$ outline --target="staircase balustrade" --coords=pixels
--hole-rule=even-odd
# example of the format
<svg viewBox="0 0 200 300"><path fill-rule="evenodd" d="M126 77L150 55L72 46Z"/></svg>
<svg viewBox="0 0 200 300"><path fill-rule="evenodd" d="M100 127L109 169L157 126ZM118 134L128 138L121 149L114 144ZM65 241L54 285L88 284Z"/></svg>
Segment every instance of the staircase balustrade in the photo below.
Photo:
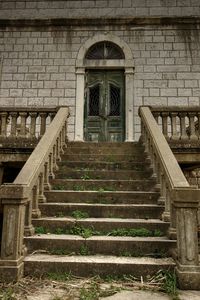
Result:
<svg viewBox="0 0 200 300"><path fill-rule="evenodd" d="M34 234L34 228L32 224L32 217L36 218L40 216L39 202L45 202L44 189L50 189L49 178L54 176L54 171L57 167L57 162L60 158L60 154L63 153L63 149L66 145L67 121L69 115L67 107L61 107L58 111L50 125L45 132L45 122L46 118L49 113L54 114L53 111L42 112L41 119L42 117L40 133L43 135L36 147L13 183L9 184L5 184L1 186L0 200L3 206L3 227L1 245L0 268L0 276L1 280L18 280L23 274L23 261L26 251L26 250L23 244L24 233L26 236ZM23 112L22 119L23 129L26 123L25 119L29 113ZM33 118L31 122L35 125L36 112L31 112ZM5 112L4 126L6 123L7 112ZM21 132L25 135L25 130Z"/></svg>
<svg viewBox="0 0 200 300"><path fill-rule="evenodd" d="M57 107L48 108L40 107L35 108L29 107L25 108L17 107L1 107L0 112L0 141L5 140L17 138L36 139L40 138L45 132L47 127L53 119L57 111Z"/></svg>
<svg viewBox="0 0 200 300"><path fill-rule="evenodd" d="M200 139L200 107L151 107L152 114L153 114L157 122L161 126L163 134L167 140L174 141L182 141L184 142L189 141L194 142Z"/></svg>
<svg viewBox="0 0 200 300"><path fill-rule="evenodd" d="M176 118L178 114L183 120L183 116L180 111L174 112L168 108L169 112L162 110L152 108L153 113L149 107L140 107L139 112L141 119L141 139L145 147L145 150L150 157L154 174L156 174L161 193L160 202L164 204L165 210L163 216L163 220L170 222L169 235L170 238L177 238L177 253L173 253L176 260L176 271L180 287L184 289L199 289L200 275L199 253L198 242L198 209L200 198L200 190L190 186L184 175L165 138L170 136L167 130L167 117L170 115L172 127L172 132L171 139L177 138ZM199 114L184 110L184 114L190 118L190 133L188 139L195 136L194 117ZM162 116L162 123L163 135L156 120L158 116ZM184 121L180 121L183 125L181 133L186 135L187 129Z"/></svg>

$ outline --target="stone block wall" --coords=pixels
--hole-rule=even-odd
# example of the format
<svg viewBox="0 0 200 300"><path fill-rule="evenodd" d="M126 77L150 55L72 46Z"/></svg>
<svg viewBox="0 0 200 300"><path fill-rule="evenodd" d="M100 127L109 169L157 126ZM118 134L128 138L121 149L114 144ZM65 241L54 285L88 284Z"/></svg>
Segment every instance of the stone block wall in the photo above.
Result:
<svg viewBox="0 0 200 300"><path fill-rule="evenodd" d="M84 0L80 1L76 0L68 0L62 1L58 0L54 1L43 0L0 0L0 19L10 18L13 19L19 19L19 17L23 19L64 18L81 18L94 17L136 17L169 16L200 16L200 5L199 0Z"/></svg>
<svg viewBox="0 0 200 300"><path fill-rule="evenodd" d="M135 129L138 138L140 130L140 123L138 115L138 106L143 105L200 105L200 35L198 26L166 26L135 26L102 26L101 29L94 27L81 27L75 26L70 28L9 28L0 30L0 52L1 62L0 105L15 106L41 106L66 105L70 107L71 114L69 122L69 139L74 137L76 80L75 67L77 55L81 45L91 37L97 34L108 32L123 39L131 49L135 65L134 82L134 93L133 97L135 120Z"/></svg>

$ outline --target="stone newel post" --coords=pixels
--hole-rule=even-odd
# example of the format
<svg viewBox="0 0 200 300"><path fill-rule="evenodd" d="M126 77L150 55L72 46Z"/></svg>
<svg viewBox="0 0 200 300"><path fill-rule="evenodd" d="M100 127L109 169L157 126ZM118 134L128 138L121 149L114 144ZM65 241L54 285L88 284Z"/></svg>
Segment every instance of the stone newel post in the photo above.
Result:
<svg viewBox="0 0 200 300"><path fill-rule="evenodd" d="M200 279L199 250L198 252L198 206L200 201L199 196L200 195L199 190L189 188L189 189L174 190L173 196L174 206L176 210L177 239L177 265L176 270L178 278L180 288L187 289L199 289Z"/></svg>
<svg viewBox="0 0 200 300"><path fill-rule="evenodd" d="M25 192L23 186L17 185L7 184L9 185L3 185L1 189L1 199L3 207L3 222L2 241L1 246L0 269L0 278L5 281L15 281L19 279L23 274L23 262L24 252L25 248L23 244L25 212L25 207L28 197L26 197Z"/></svg>

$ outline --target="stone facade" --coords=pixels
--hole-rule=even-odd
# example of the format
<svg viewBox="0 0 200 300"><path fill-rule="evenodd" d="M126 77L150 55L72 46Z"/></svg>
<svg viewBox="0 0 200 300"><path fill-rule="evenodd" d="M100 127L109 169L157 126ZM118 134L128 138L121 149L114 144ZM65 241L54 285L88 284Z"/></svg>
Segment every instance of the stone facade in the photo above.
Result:
<svg viewBox="0 0 200 300"><path fill-rule="evenodd" d="M38 19L39 18L57 18L98 17L144 17L154 16L193 16L200 15L199 0L81 0L52 1L44 0L2 0L0 4L0 18L3 19L7 18L18 19L19 17L27 19L32 18Z"/></svg>
<svg viewBox="0 0 200 300"><path fill-rule="evenodd" d="M70 140L74 140L76 101L76 65L78 52L81 47L89 38L108 33L119 38L131 48L134 65L133 95L134 125L136 140L140 133L140 123L138 115L138 106L143 105L194 105L199 106L200 86L200 38L198 18L200 14L200 2L194 0L160 1L156 0L136 1L131 0L117 1L100 1L0 1L0 16L1 21L0 34L1 79L0 100L0 106L40 106L65 105L69 106L71 115L69 120L68 131ZM30 26L20 26L10 19L30 19L51 19L51 26L37 26L37 20ZM72 19L72 26L68 23L63 26L53 26L52 18L77 18L76 22ZM169 22L160 17L173 16L196 16L195 21L185 19L174 23L174 20ZM85 20L90 16L98 18L90 24L89 20L81 26L81 18ZM116 19L113 24L105 20L104 25L99 17ZM151 17L159 16L159 24L155 24ZM129 24L124 17L132 18Z"/></svg>

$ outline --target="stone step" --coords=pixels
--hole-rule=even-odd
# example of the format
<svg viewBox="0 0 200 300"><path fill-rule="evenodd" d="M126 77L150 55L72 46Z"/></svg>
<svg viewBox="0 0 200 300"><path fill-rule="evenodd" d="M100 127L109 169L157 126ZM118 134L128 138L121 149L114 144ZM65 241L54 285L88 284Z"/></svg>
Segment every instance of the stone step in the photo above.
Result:
<svg viewBox="0 0 200 300"><path fill-rule="evenodd" d="M88 216L94 218L132 218L155 219L160 219L163 211L163 207L156 205L150 205L142 204L144 205L134 204L97 204L75 203L41 203L39 206L43 216L58 216L62 213L63 216L70 216L75 210L79 210L82 212L88 213Z"/></svg>
<svg viewBox="0 0 200 300"><path fill-rule="evenodd" d="M144 153L141 153L137 155L128 155L120 154L122 155L114 154L107 154L109 155L103 154L96 154L98 153L92 154L85 154L79 153L81 154L63 154L62 156L62 160L67 161L82 161L101 162L110 162L117 163L122 161L131 162L144 162L146 158L143 154Z"/></svg>
<svg viewBox="0 0 200 300"><path fill-rule="evenodd" d="M108 170L76 170L75 172L74 168L68 168L64 166L63 166L58 169L60 170L55 173L56 177L56 178L63 179L106 179L121 180L142 179L146 178L145 179L149 178L152 174L151 170L145 172L141 171L119 170L112 171Z"/></svg>
<svg viewBox="0 0 200 300"><path fill-rule="evenodd" d="M102 276L108 275L117 276L128 274L135 276L140 278L142 276L144 278L149 275L151 276L160 270L174 270L175 266L174 262L171 258L159 259L144 257L139 258L127 257L105 256L101 255L91 256L63 256L53 255L37 254L37 255L26 256L24 263L25 265L25 275L35 275L40 276L46 273L54 272L61 273L70 273L76 276L93 276L97 275Z"/></svg>
<svg viewBox="0 0 200 300"><path fill-rule="evenodd" d="M128 149L139 148L143 148L142 144L139 142L126 142L128 143L120 142L68 142L67 144L67 148L73 147L84 148L91 148L95 149L102 148L117 148Z"/></svg>
<svg viewBox="0 0 200 300"><path fill-rule="evenodd" d="M158 192L140 191L117 191L119 192L113 191L112 192L106 191L102 192L88 191L61 191L63 190L55 191L46 191L45 194L48 202L72 203L72 202L76 203L80 203L85 202L85 203L118 204L156 204L158 199L160 195Z"/></svg>
<svg viewBox="0 0 200 300"><path fill-rule="evenodd" d="M86 147L69 147L65 148L65 154L89 154L102 154L106 155L113 154L113 153L117 155L138 155L144 152L144 147L140 146L136 147L133 146L124 148L122 147L117 147L109 146L111 147L106 146L102 147L90 147L84 146Z"/></svg>
<svg viewBox="0 0 200 300"><path fill-rule="evenodd" d="M81 191L85 190L104 191L120 191L141 190L145 191L147 190L149 191L154 190L155 186L155 181L153 180L94 180L72 179L55 179L50 182L54 190L70 190Z"/></svg>
<svg viewBox="0 0 200 300"><path fill-rule="evenodd" d="M151 219L147 220L143 219L130 219L108 218L92 218L76 219L72 217L56 217L58 218L52 217L46 217L44 218L40 218L32 220L34 227L41 227L45 228L48 232L54 232L58 228L65 229L69 229L74 226L81 226L85 228L93 228L94 230L103 232L107 233L113 230L121 228L130 229L139 229L143 228L151 231L160 230L161 235L166 234L169 227L169 223L156 219Z"/></svg>
<svg viewBox="0 0 200 300"><path fill-rule="evenodd" d="M68 168L74 168L74 170L81 170L79 169L86 170L132 170L145 171L149 171L150 165L149 161L137 162L129 162L125 161L115 162L93 161L68 161L62 160L62 161L58 163L58 167L60 167L64 166Z"/></svg>
<svg viewBox="0 0 200 300"><path fill-rule="evenodd" d="M86 239L80 236L72 235L68 235L42 234L25 238L25 243L28 249L28 253L32 253L38 249L47 251L51 254L60 253L67 255L67 254L71 254L80 255L83 248L88 253L86 254L95 255L101 254L105 255L126 256L139 257L137 256L163 257L170 256L170 252L173 247L175 247L176 241L167 239L166 237L125 237L103 236L93 236Z"/></svg>

